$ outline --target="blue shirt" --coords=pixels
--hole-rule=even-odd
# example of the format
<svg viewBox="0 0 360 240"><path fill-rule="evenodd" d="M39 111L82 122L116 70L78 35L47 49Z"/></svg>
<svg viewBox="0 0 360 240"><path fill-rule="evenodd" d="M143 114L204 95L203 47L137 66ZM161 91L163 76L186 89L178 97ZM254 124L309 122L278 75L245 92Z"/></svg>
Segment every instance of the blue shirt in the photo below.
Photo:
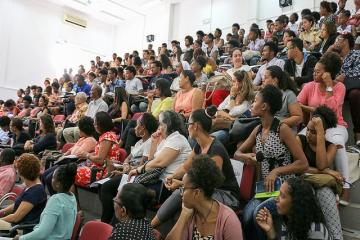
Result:
<svg viewBox="0 0 360 240"><path fill-rule="evenodd" d="M76 93L81 92L87 93L85 94L89 96L90 94L91 86L89 84L85 83L83 84L85 85L81 86L81 87L76 84L74 85L73 89Z"/></svg>
<svg viewBox="0 0 360 240"><path fill-rule="evenodd" d="M64 193L59 193L50 197L46 206L40 218L40 223L36 225L34 229L31 233L24 235L19 238L22 240L34 240L32 239L41 240L58 240L71 239L73 229L76 219L77 205L75 196L72 193L71 195Z"/></svg>
<svg viewBox="0 0 360 240"><path fill-rule="evenodd" d="M107 92L114 92L115 90L115 88L120 87L126 88L125 87L125 83L124 81L120 79L118 79L114 80L108 87L107 85Z"/></svg>

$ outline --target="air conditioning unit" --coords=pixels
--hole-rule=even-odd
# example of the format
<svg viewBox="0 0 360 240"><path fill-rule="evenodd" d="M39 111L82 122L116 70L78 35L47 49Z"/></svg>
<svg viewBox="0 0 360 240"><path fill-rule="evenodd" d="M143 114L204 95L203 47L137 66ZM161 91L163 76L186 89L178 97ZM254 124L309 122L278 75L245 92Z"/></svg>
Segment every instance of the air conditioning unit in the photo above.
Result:
<svg viewBox="0 0 360 240"><path fill-rule="evenodd" d="M83 28L86 28L87 26L87 21L78 17L73 16L68 14L64 14L64 20L65 22L79 26Z"/></svg>

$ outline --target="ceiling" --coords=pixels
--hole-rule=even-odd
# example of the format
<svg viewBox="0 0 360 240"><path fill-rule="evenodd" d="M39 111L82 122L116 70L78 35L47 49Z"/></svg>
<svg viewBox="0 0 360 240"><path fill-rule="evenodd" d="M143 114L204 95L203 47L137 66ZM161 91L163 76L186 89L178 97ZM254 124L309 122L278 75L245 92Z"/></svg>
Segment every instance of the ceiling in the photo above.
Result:
<svg viewBox="0 0 360 240"><path fill-rule="evenodd" d="M142 17L146 15L146 10L157 5L164 4L165 0L46 0L52 3L58 5L78 11L102 21L111 24L117 25L123 23L128 20L135 18Z"/></svg>

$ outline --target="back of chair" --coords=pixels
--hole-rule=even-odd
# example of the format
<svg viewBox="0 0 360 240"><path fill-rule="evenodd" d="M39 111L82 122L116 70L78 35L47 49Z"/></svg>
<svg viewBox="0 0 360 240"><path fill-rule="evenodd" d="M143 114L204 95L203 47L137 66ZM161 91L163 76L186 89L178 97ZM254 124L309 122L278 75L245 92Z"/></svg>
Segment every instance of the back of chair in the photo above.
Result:
<svg viewBox="0 0 360 240"><path fill-rule="evenodd" d="M254 165L244 164L241 182L240 185L240 199L244 201L248 201L252 198L253 192L253 186L255 178L255 172L256 169Z"/></svg>
<svg viewBox="0 0 360 240"><path fill-rule="evenodd" d="M78 211L77 216L76 214L76 219L73 230L71 240L77 240L79 236L80 231L83 219L83 213L82 211Z"/></svg>
<svg viewBox="0 0 360 240"><path fill-rule="evenodd" d="M84 226L80 234L80 236L79 240L109 240L107 239L111 236L112 228L114 228L110 225L99 221L88 221Z"/></svg>

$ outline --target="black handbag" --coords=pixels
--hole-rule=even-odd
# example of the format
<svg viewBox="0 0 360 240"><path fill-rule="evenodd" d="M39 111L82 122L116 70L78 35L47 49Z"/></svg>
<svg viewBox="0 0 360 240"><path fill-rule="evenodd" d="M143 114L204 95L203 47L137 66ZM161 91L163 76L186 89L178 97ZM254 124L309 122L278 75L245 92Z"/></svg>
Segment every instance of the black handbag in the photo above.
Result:
<svg viewBox="0 0 360 240"><path fill-rule="evenodd" d="M229 132L230 136L230 141L233 142L238 142L243 141L250 135L254 128L260 124L261 124L260 118L258 117L253 117L249 118L239 118L235 120L233 125Z"/></svg>

